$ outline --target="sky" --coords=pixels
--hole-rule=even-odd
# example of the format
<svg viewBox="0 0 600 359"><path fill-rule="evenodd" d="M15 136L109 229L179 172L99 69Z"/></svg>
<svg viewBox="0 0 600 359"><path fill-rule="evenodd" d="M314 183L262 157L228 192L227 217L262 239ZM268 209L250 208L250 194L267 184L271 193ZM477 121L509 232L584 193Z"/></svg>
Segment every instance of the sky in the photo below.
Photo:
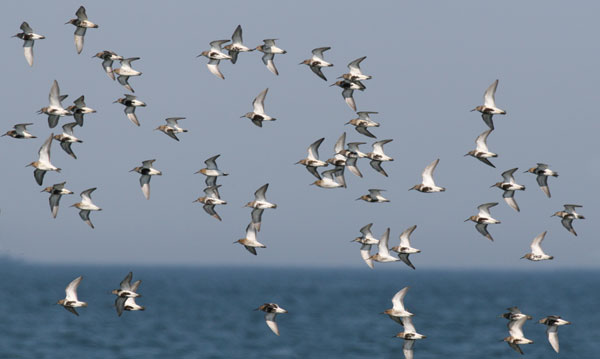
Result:
<svg viewBox="0 0 600 359"><path fill-rule="evenodd" d="M33 141L0 137L0 161L3 189L0 193L0 253L31 262L272 266L305 266L366 267L359 254L359 245L351 242L362 226L372 222L375 237L391 227L390 247L398 244L398 234L416 223L411 244L423 252L410 257L416 268L494 268L513 269L598 268L600 244L596 239L600 172L596 137L600 129L596 107L599 48L597 42L599 4L592 2L419 2L211 2L209 10L203 2L109 1L84 3L89 19L101 27L87 31L83 53L75 53L72 25L64 25L81 5L78 1L12 3L0 15L3 79L3 133L16 123L32 122ZM394 139L384 149L395 161L383 164L390 177L386 178L371 169L367 160L358 160L364 179L346 172L347 189L327 189L308 185L315 180L297 161L305 157L308 144L325 136L320 152L322 160L331 157L335 141L345 131L349 142L368 142L360 148L369 153L373 141L343 124L357 116L344 102L339 88L330 86L352 60L367 55L360 67L373 78L365 83L367 90L354 94L359 111L379 111L372 119L382 124L372 131L379 139ZM83 143L72 146L79 159L71 159L54 141L51 160L63 172L46 174L43 187L64 181L75 194L63 197L57 219L51 217L47 196L35 182L28 164L37 159L37 150L50 133L46 117L35 112L48 104L48 93L55 78L69 106L80 94L97 113L86 116L84 127L74 130ZM207 58L196 58L214 40L229 38L238 24L242 25L246 46L254 47L271 37L288 53L274 57L280 76L272 75L261 62L261 53L241 53L236 64L222 62L223 81L206 69ZM141 57L132 66L144 74L129 80L137 96L149 106L135 110L142 127L135 127L125 116L122 105L111 103L128 91L104 74L100 59L90 57L101 50L112 50L125 57ZM484 90L496 79L500 79L495 102L508 113L494 118L496 129L488 138L489 150L499 154L493 169L464 154L475 147L475 138L487 128L477 112L468 112L481 103ZM269 182L267 198L279 208L265 211L258 239L268 247L254 257L233 241L244 237L251 210L242 206L252 200L255 189ZM195 200L204 188L204 176L193 173L204 167L203 160L220 153L219 167L231 175L219 179L221 195L229 204L217 207L222 223L207 215ZM515 195L522 212L515 212L503 202L500 189L488 187L501 180L500 173L517 166L516 181L528 189ZM495 242L483 238L466 218L477 213L476 206L486 202L500 202L491 215L503 223L488 226ZM104 210L90 214L96 229L89 228L70 205L79 201L79 192L97 186L92 198ZM36 32L47 37L34 43L34 67L27 66L19 39L12 37L26 20ZM445 193L425 194L407 190L421 181L421 170L436 158L441 158L435 173L436 184L448 188ZM239 116L251 110L254 97L269 87L264 109L277 120L259 128ZM579 236L568 233L552 214L566 203L580 204L587 219L573 222ZM164 173L151 179L151 200L144 199L138 183L139 174L127 172L148 159L157 159L153 166ZM325 69L326 83L299 62L310 57L312 48L331 46L324 58L336 66ZM547 163L561 176L548 179L553 198L547 199L536 184L534 175L522 173L539 162ZM542 247L556 259L535 264L518 258L529 252L531 239L548 230ZM153 128L176 116L187 117L179 124L189 130L176 142ZM391 203L375 204L354 200L371 188L383 188ZM403 263L376 264L376 268L408 270ZM73 118L62 118L54 133Z"/></svg>

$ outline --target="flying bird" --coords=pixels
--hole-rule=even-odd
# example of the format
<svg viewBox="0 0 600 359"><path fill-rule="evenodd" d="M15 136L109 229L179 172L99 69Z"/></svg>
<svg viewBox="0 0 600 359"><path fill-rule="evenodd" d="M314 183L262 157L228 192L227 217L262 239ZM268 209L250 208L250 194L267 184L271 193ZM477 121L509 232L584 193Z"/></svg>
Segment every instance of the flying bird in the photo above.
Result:
<svg viewBox="0 0 600 359"><path fill-rule="evenodd" d="M259 127L262 127L262 121L275 121L276 119L266 114L264 108L264 102L269 88L264 89L254 100L252 104L253 106L253 112L249 112L239 118L243 118L245 117L251 119L252 123Z"/></svg>
<svg viewBox="0 0 600 359"><path fill-rule="evenodd" d="M516 190L525 190L525 186L516 183L514 177L514 172L519 168L514 168L506 171L502 173L503 182L498 182L490 187L498 187L504 191L503 196L506 203L512 208L518 212L520 211L520 209L514 198L514 194Z"/></svg>
<svg viewBox="0 0 600 359"><path fill-rule="evenodd" d="M305 60L299 64L301 65L304 64L309 66L312 72L314 73L322 79L327 81L327 79L320 68L327 67L332 67L332 64L324 60L323 52L331 49L331 47L321 47L312 50L313 57L310 59Z"/></svg>
<svg viewBox="0 0 600 359"><path fill-rule="evenodd" d="M224 46L224 49L228 50L228 53L231 58L232 65L237 62L238 54L241 52L250 52L254 50L247 47L243 44L242 34L242 30L241 25L238 25L232 35L232 43L228 45Z"/></svg>
<svg viewBox="0 0 600 359"><path fill-rule="evenodd" d="M541 243L546 235L547 231L545 231L534 238L530 246L531 248L531 252L524 255L521 259L525 258L532 261L551 260L555 257L545 254L541 247Z"/></svg>
<svg viewBox="0 0 600 359"><path fill-rule="evenodd" d="M34 173L34 177L38 185L42 186L44 176L47 171L55 171L60 173L61 169L54 166L50 161L50 155L51 145L54 134L52 132L50 135L40 148L38 152L39 157L37 161L31 163L26 167L31 166L35 167Z"/></svg>
<svg viewBox="0 0 600 359"><path fill-rule="evenodd" d="M127 58L119 60L121 65L121 67L113 70L114 73L118 75L117 81L128 90L132 92L135 92L128 82L129 77L142 75L142 72L136 70L131 67L131 62L141 59L138 57L130 57L132 58Z"/></svg>
<svg viewBox="0 0 600 359"><path fill-rule="evenodd" d="M408 190L416 190L425 193L444 192L446 189L443 187L436 186L433 179L433 173L435 169L439 162L439 159L436 159L423 170L422 175L422 183L416 185Z"/></svg>
<svg viewBox="0 0 600 359"><path fill-rule="evenodd" d="M278 71L274 63L274 58L275 54L286 54L287 51L277 47L275 44L276 39L266 39L262 41L265 43L256 47L256 51L257 50L264 53L262 57L262 61L273 74L278 75Z"/></svg>
<svg viewBox="0 0 600 359"><path fill-rule="evenodd" d="M477 231L485 237L492 241L494 240L487 230L487 224L497 224L502 223L491 216L489 209L499 204L496 202L491 203L487 203L479 205L477 208L479 212L477 215L471 216L464 221L466 222L470 220L476 223L476 227Z"/></svg>
<svg viewBox="0 0 600 359"><path fill-rule="evenodd" d="M123 60L123 57L118 55L114 52L109 50L105 50L97 53L91 58L97 57L103 60L102 66L108 76L113 80L115 80L114 71L112 67L114 61L119 60Z"/></svg>
<svg viewBox="0 0 600 359"><path fill-rule="evenodd" d="M130 172L136 172L141 174L140 179L140 185L145 198L148 200L150 199L150 182L151 176L156 175L162 175L162 172L152 167L152 164L157 160L153 159L151 160L146 160L142 162L142 166L133 168Z"/></svg>
<svg viewBox="0 0 600 359"><path fill-rule="evenodd" d="M53 138L61 143L61 148L69 155L75 159L78 157L73 152L71 147L72 143L82 143L83 141L75 137L73 129L78 125L76 121L71 123L68 123L62 126L63 130L63 134L55 135Z"/></svg>
<svg viewBox="0 0 600 359"><path fill-rule="evenodd" d="M524 172L527 173L527 172L537 175L536 179L538 184L541 189L546 195L549 199L551 196L547 181L548 176L558 177L558 173L549 169L549 165L541 163L537 163L537 167L533 167Z"/></svg>
<svg viewBox="0 0 600 359"><path fill-rule="evenodd" d="M88 18L84 6L80 6L75 14L77 17L76 19L72 19L64 24L73 24L76 28L74 35L74 39L77 52L79 54L81 53L84 45L84 38L87 28L98 28L98 25L88 20Z"/></svg>
<svg viewBox="0 0 600 359"><path fill-rule="evenodd" d="M469 155L476 158L482 162L494 168L496 167L490 162L488 158L495 157L499 156L497 154L489 151L486 142L488 137L492 130L485 131L476 138L476 149L470 151L463 156L467 156Z"/></svg>
<svg viewBox="0 0 600 359"><path fill-rule="evenodd" d="M484 105L476 106L472 111L479 111L482 115L483 120L488 126L493 131L494 127L492 118L494 114L505 114L507 112L497 107L495 103L495 94L498 84L498 80L495 80L486 90L484 94Z"/></svg>
<svg viewBox="0 0 600 359"><path fill-rule="evenodd" d="M84 191L80 194L81 198L81 202L75 203L70 207L75 207L80 210L79 214L82 220L86 223L93 229L94 227L89 217L91 211L101 211L102 209L94 204L91 199L91 193L97 189L94 187Z"/></svg>
<svg viewBox="0 0 600 359"><path fill-rule="evenodd" d="M265 316L265 320L270 329L277 335L279 336L279 330L277 324L275 320L277 314L289 313L288 311L282 308L276 303L266 303L256 308L255 310L260 310L266 313Z"/></svg>
<svg viewBox="0 0 600 359"><path fill-rule="evenodd" d="M50 207L53 218L57 218L56 217L58 213L60 199L61 199L62 195L73 194L73 192L65 188L66 181L61 183L55 184L51 187L47 187L40 192L46 192L50 193L49 202Z"/></svg>
<svg viewBox="0 0 600 359"><path fill-rule="evenodd" d="M45 36L33 33L33 30L27 22L23 22L20 27L23 32L15 35L12 37L16 37L24 41L23 47L24 51L24 55L29 65L29 66L33 66L33 52L34 40L45 39Z"/></svg>
<svg viewBox="0 0 600 359"><path fill-rule="evenodd" d="M573 219L585 219L584 215L581 215L576 212L576 208L581 208L581 205L571 204L565 204L564 206L565 210L556 212L550 217L556 216L561 218L561 224L571 233L577 237L577 234L572 226Z"/></svg>
<svg viewBox="0 0 600 359"><path fill-rule="evenodd" d="M135 107L145 107L146 103L143 102L139 100L138 101L136 96L127 94L124 94L125 98L119 98L112 103L119 103L125 106L124 111L130 121L136 125L140 127L140 123L135 113Z"/></svg>
<svg viewBox="0 0 600 359"><path fill-rule="evenodd" d="M69 283L65 290L66 295L65 298L58 301L57 304L61 305L68 311L78 316L79 315L75 308L82 307L87 307L87 302L79 301L77 294L77 289L81 282L83 277L81 275Z"/></svg>
<svg viewBox="0 0 600 359"><path fill-rule="evenodd" d="M38 138L27 131L27 126L32 125L34 124L32 123L20 123L22 124L17 124L13 126L14 129L8 131L0 137L7 136L18 139L27 139Z"/></svg>

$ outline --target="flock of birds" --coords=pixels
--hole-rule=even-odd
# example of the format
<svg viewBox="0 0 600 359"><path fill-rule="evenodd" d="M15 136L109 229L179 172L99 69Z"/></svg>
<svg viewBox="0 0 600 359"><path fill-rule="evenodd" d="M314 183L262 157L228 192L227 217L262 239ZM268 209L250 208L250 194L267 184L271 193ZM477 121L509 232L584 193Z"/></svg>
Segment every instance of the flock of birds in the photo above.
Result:
<svg viewBox="0 0 600 359"><path fill-rule="evenodd" d="M333 157L325 161L319 159L319 148L325 138L318 139L309 145L307 157L298 161L316 180L311 184L327 189L346 188L345 169L359 177L363 177L358 165L359 159L368 159L372 169L384 176L388 176L382 164L395 160L384 152L384 148L392 139L378 140L372 144L372 152L362 153L359 147L367 142L346 142L345 131L335 143ZM46 171L61 172L50 160L50 153L53 140L60 142L62 149L73 158L77 158L72 148L73 143L83 143L74 134L75 128L84 126L84 116L97 111L86 106L84 95L77 98L72 106L65 107L61 104L67 96L62 94L56 79L50 89L48 106L40 109L38 113L48 115L49 128L56 128L61 117L73 116L75 121L62 125L63 133L58 135L50 134L40 147L38 160L27 165L34 167L34 179L42 187ZM359 229L362 235L352 240L361 244L360 255L370 268L374 268L374 262L384 263L401 261L413 269L409 256L422 251L411 246L410 237L417 226L413 225L401 233L399 246L389 247L390 228L386 229L380 240L371 233L372 222ZM262 60L272 74L279 75L274 61L275 55L287 53L275 44L276 39L265 39L264 44L251 49L243 44L242 29L239 25L232 35L231 44L223 46L230 40L215 40L210 43L210 49L198 55L208 58L207 66L210 72L220 79L225 79L219 67L222 61L237 62L239 53L257 50L263 53ZM507 114L495 104L495 95L498 84L498 79L484 91L484 104L471 110L480 112L483 120L489 128L476 138L476 148L465 155L474 157L487 165L496 168L490 159L499 156L488 149L486 141L494 129L493 116ZM255 190L255 200L245 204L252 209L245 237L236 241L251 253L257 256L257 248L267 248L257 238L265 209L274 209L278 206L266 199L268 183ZM202 204L206 213L220 221L215 206L228 204L220 196L217 178L229 174L220 170L216 162L219 154L205 160L206 167L196 172L205 176L205 195L194 200ZM416 331L411 319L413 314L404 309L403 300L407 292L407 286L392 298L393 308L383 312L404 327L404 331L395 336L404 339L404 354L407 359L412 359L414 342L427 337ZM128 79L143 74L130 66L138 57L125 58L105 49L92 57L103 59L102 68L111 80L115 80L130 92L135 93ZM354 112L357 108L353 95L355 90L363 91L367 88L363 83L372 77L363 73L360 66L366 55L348 63L349 72L339 76L339 80L331 85L340 87L345 102ZM131 271L112 293L116 295L115 306L119 316L125 311L145 310L134 301L141 296L137 293L141 280L131 283L132 275ZM522 327L531 317L522 313L514 306L503 317L508 319L509 336L504 339L516 352L523 353L519 345L533 343L523 335ZM505 202L516 211L520 209L514 197L516 191L525 191L525 186L516 183L514 175L518 168L512 168L501 173L503 180L490 186L502 189ZM478 205L478 214L469 217L466 221L473 221L478 232L493 242L487 226L501 222L491 216L490 209L499 203L491 202ZM75 44L78 55L83 51L85 33L88 28L98 28L98 25L88 20L85 9L82 5L76 12L77 18L66 22L75 26ZM253 111L242 115L258 127L277 119L265 113L265 100L268 88L258 94L252 103ZM433 176L440 159L435 159L422 171L422 181L409 189L425 193L445 192L446 188L436 185ZM45 39L43 35L36 34L27 22L22 22L20 33L13 36L23 40L24 55L28 64L33 67L33 48L35 41ZM142 192L146 199L150 199L150 183L152 176L162 175L161 171L153 167L155 159L142 161L142 165L131 170L141 175L139 179ZM300 62L320 78L327 81L323 69L334 65L324 60L324 54L331 47L320 47L312 50L312 58ZM358 117L346 123L352 125L359 134L369 138L377 138L370 130L381 125L370 118L378 112L357 111ZM75 315L79 315L75 308L88 306L77 298L77 289L82 280L80 275L66 287L66 297L57 302ZM93 228L89 213L102 210L92 202L91 195L97 188L93 187L81 192L81 201L71 206L78 208L81 219ZM559 176L547 164L539 163L525 172L536 175L537 183L546 196L551 197L547 178ZM64 181L42 189L50 194L49 202L52 216L57 217L61 196L72 194ZM134 110L147 105L130 93L114 101L123 105L126 116L134 125L141 126ZM580 205L565 204L565 209L554 214L568 231L576 236L572 221L585 218L576 212ZM548 316L538 322L547 325L548 338L555 351L559 352L557 327L571 323L556 316ZM275 320L276 315L288 312L275 303L265 303L256 309L265 312L266 323L275 334L280 334ZM156 129L179 142L178 134L188 132L177 123L186 117L171 117ZM545 253L540 246L547 232L544 231L533 240L530 252L521 257L534 261L550 260L554 257ZM33 139L37 138L26 128L32 123L20 123L3 135L18 139ZM383 189L369 189L369 193L356 199L372 203L390 202L382 195ZM319 172L319 169L330 165L334 168ZM121 66L113 69L114 61L119 61ZM371 254L372 246L377 246L377 253Z"/></svg>

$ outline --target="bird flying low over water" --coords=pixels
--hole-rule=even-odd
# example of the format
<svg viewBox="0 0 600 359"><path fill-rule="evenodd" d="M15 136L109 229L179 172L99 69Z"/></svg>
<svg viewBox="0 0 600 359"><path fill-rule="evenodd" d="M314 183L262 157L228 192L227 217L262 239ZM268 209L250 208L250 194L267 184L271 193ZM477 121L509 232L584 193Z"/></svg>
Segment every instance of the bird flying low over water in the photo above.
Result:
<svg viewBox="0 0 600 359"><path fill-rule="evenodd" d="M537 167L533 167L524 172L526 173L528 172L536 175L536 181L541 189L549 199L551 196L547 181L548 176L558 177L558 173L549 169L549 165L541 163L537 163Z"/></svg>
<svg viewBox="0 0 600 359"><path fill-rule="evenodd" d="M371 159L370 164L373 169L385 176L388 177L388 175L385 170L381 167L381 163L388 161L393 161L393 159L385 154L383 148L384 145L394 140L391 139L386 139L373 143L372 148L373 146L372 152L367 153L367 158Z"/></svg>
<svg viewBox="0 0 600 359"><path fill-rule="evenodd" d="M416 330L413 324L410 316L401 317L401 322L404 327L404 331L397 334L396 337L404 339L403 352L405 359L413 359L414 355L413 349L415 340L425 339L426 336L416 332Z"/></svg>
<svg viewBox="0 0 600 359"><path fill-rule="evenodd" d="M80 210L79 214L82 220L86 223L93 229L94 227L89 217L91 211L101 211L102 209L94 204L91 199L91 193L97 189L94 187L84 191L80 194L81 198L81 202L73 204L71 207L75 207Z"/></svg>
<svg viewBox="0 0 600 359"><path fill-rule="evenodd" d="M274 58L275 54L286 54L287 51L277 47L275 44L276 39L266 39L262 41L265 43L256 47L256 51L257 50L264 53L262 57L262 61L273 74L278 75L278 71L274 63Z"/></svg>
<svg viewBox="0 0 600 359"><path fill-rule="evenodd" d="M82 143L83 141L74 136L74 130L73 132L74 127L78 125L75 121L71 123L68 123L62 126L63 130L63 134L55 135L53 138L61 143L61 148L69 155L75 159L77 159L77 157L74 153L71 148L72 143Z"/></svg>
<svg viewBox="0 0 600 359"><path fill-rule="evenodd" d="M565 210L556 212L550 217L556 216L561 218L561 223L565 229L566 229L571 233L577 237L577 234L572 226L573 219L585 219L584 215L581 215L576 212L576 208L581 208L581 205L571 204L565 204L564 206Z"/></svg>
<svg viewBox="0 0 600 359"><path fill-rule="evenodd" d="M64 24L73 24L76 28L74 35L74 39L76 47L77 52L79 55L82 51L84 44L84 38L87 28L98 28L98 25L88 20L88 18L84 6L80 6L75 14L77 17L76 19L72 19Z"/></svg>
<svg viewBox="0 0 600 359"><path fill-rule="evenodd" d="M243 44L242 34L242 30L241 25L238 25L234 31L232 35L232 43L225 46L224 45L224 49L228 50L228 53L231 58L232 65L237 62L238 54L241 52L250 52L254 50L247 47Z"/></svg>
<svg viewBox="0 0 600 359"><path fill-rule="evenodd" d="M325 61L323 54L324 52L331 49L331 47L321 47L312 50L313 57L310 59L305 60L299 64L301 65L304 64L309 66L312 72L314 73L322 79L327 81L327 79L320 68L325 67L331 67L334 65Z"/></svg>
<svg viewBox="0 0 600 359"><path fill-rule="evenodd" d="M386 190L380 189L369 189L369 194L363 195L355 200L362 200L367 202L376 203L390 202L390 201L382 196L381 192Z"/></svg>
<svg viewBox="0 0 600 359"><path fill-rule="evenodd" d="M551 260L555 257L545 254L541 247L541 243L546 235L547 231L544 232L534 238L530 246L531 248L531 252L524 255L521 259L525 258L532 261Z"/></svg>
<svg viewBox="0 0 600 359"><path fill-rule="evenodd" d="M24 41L23 47L24 51L24 55L29 66L33 66L33 52L34 40L45 39L45 36L33 33L33 30L27 22L23 22L20 27L23 32L17 34L13 36L18 38Z"/></svg>
<svg viewBox="0 0 600 359"><path fill-rule="evenodd" d="M77 125L83 126L84 120L84 114L94 113L97 111L93 109L88 107L87 108L84 100L84 96L82 95L74 101L74 105L67 107L67 110L72 112Z"/></svg>
<svg viewBox="0 0 600 359"><path fill-rule="evenodd" d="M91 58L97 57L103 59L102 66L108 76L113 80L115 80L114 72L112 66L114 61L119 60L123 60L123 57L118 55L114 52L109 50L105 50L97 53Z"/></svg>
<svg viewBox="0 0 600 359"><path fill-rule="evenodd" d="M221 199L218 189L222 185L217 185L215 186L211 186L204 189L205 196L197 198L194 202L199 202L204 204L203 208L205 211L207 213L220 221L222 220L220 216L216 213L215 208L214 210L215 205L224 205L228 203Z"/></svg>
<svg viewBox="0 0 600 359"><path fill-rule="evenodd" d="M513 168L502 173L503 182L498 182L490 187L498 187L504 191L503 196L506 203L512 208L518 212L520 211L520 209L514 198L514 194L516 190L525 190L525 186L517 184L513 176L515 171L519 168Z"/></svg>
<svg viewBox="0 0 600 359"><path fill-rule="evenodd" d="M145 107L146 103L143 102L139 100L138 101L136 96L128 94L124 94L125 98L119 98L112 103L119 103L125 106L124 111L130 121L136 125L140 127L140 123L135 113L135 107Z"/></svg>
<svg viewBox="0 0 600 359"><path fill-rule="evenodd" d="M488 203L482 204L477 207L479 213L466 219L465 222L470 220L476 223L476 228L478 232L490 240L493 241L492 237L487 230L487 224L497 224L502 223L491 216L489 209L499 204L496 202L492 203Z"/></svg>
<svg viewBox="0 0 600 359"><path fill-rule="evenodd" d="M469 155L476 158L482 162L494 168L496 167L487 159L493 157L497 157L498 155L494 153L489 151L486 142L488 137L492 130L485 131L476 138L476 149L470 151L463 156L467 156Z"/></svg>
<svg viewBox="0 0 600 359"><path fill-rule="evenodd" d="M357 112L358 118L353 119L346 123L355 126L355 130L359 133L372 138L376 138L376 136L371 133L368 129L368 127L380 127L380 124L376 122L371 120L369 114L378 114L378 112L368 111L361 111Z"/></svg>
<svg viewBox="0 0 600 359"><path fill-rule="evenodd" d="M167 125L162 125L158 126L155 130L158 130L164 133L170 137L177 141L179 141L178 137L175 135L178 133L188 132L188 130L182 128L178 125L178 121L181 120L185 119L185 117L172 117L166 119Z"/></svg>
<svg viewBox="0 0 600 359"><path fill-rule="evenodd" d="M538 323L546 325L547 327L546 333L547 333L548 340L556 353L559 353L558 327L564 325L569 325L572 323L563 319L560 316L553 315L545 317L539 320Z"/></svg>
<svg viewBox="0 0 600 359"><path fill-rule="evenodd" d="M403 302L406 295L410 287L405 287L399 291L393 296L392 300L393 308L385 310L382 314L386 314L393 320L399 324L403 325L402 320L403 317L409 317L414 315L414 314L406 310Z"/></svg>
<svg viewBox="0 0 600 359"><path fill-rule="evenodd" d="M279 330L277 324L275 320L277 314L289 313L288 311L282 308L276 303L266 303L256 308L255 310L260 310L266 313L265 316L265 320L270 329L277 335L279 336Z"/></svg>
<svg viewBox="0 0 600 359"><path fill-rule="evenodd" d="M238 240L232 243L238 243L244 246L247 251L254 255L258 255L257 254L256 248L266 248L266 246L257 240L257 229L254 223L252 222L248 224L246 231L246 237Z"/></svg>
<svg viewBox="0 0 600 359"><path fill-rule="evenodd" d="M31 166L35 168L34 173L34 177L38 185L42 186L44 176L47 171L55 171L60 173L61 169L54 166L50 161L50 155L51 145L54 134L52 132L50 135L40 148L38 152L39 157L37 161L31 163L26 166Z"/></svg>
<svg viewBox="0 0 600 359"><path fill-rule="evenodd" d="M417 227L415 224L401 233L400 238L400 242L399 246L396 246L390 249L391 250L398 253L398 257L406 264L413 269L416 269L409 259L409 254L420 253L421 250L411 247L410 240L410 236Z"/></svg>
<svg viewBox="0 0 600 359"><path fill-rule="evenodd" d="M210 42L211 49L207 51L204 51L196 57L204 56L209 59L207 66L210 72L214 75L222 79L224 79L223 75L220 71L218 66L221 60L230 60L233 58L229 55L223 53L221 48L223 44L229 42L229 40L217 40Z"/></svg>
<svg viewBox="0 0 600 359"><path fill-rule="evenodd" d="M151 176L156 175L162 175L162 172L152 167L152 164L157 160L154 159L150 160L146 160L142 162L143 166L134 168L129 172L136 172L141 174L140 179L140 184L143 194L148 201L150 198L150 182Z"/></svg>
<svg viewBox="0 0 600 359"><path fill-rule="evenodd" d="M494 114L506 114L506 111L498 108L495 103L495 94L498 84L498 80L495 80L486 90L484 94L484 105L476 106L472 111L479 111L482 115L483 120L488 126L492 131L494 128L493 122L492 118Z"/></svg>
<svg viewBox="0 0 600 359"><path fill-rule="evenodd" d="M58 213L60 199L61 199L62 195L73 194L73 192L65 188L66 181L61 183L55 184L51 187L47 187L40 192L46 192L50 193L49 202L50 207L53 218L57 218L56 217Z"/></svg>
<svg viewBox="0 0 600 359"><path fill-rule="evenodd" d="M252 123L259 127L262 127L262 121L275 121L276 119L266 114L264 108L264 103L267 93L269 89L267 88L261 92L254 100L252 104L253 106L253 112L249 112L240 117L241 118L245 117L251 119Z"/></svg>
<svg viewBox="0 0 600 359"><path fill-rule="evenodd" d="M8 131L0 137L7 136L18 139L27 139L38 138L27 131L27 126L33 125L33 123L20 123L22 124L17 124L13 126L14 129Z"/></svg>
<svg viewBox="0 0 600 359"><path fill-rule="evenodd" d="M301 164L305 166L308 171L312 174L318 179L322 179L317 170L318 167L324 167L329 166L327 162L319 160L319 153L318 151L319 147L324 140L324 138L321 138L311 144L308 148L308 153L307 158L301 160L295 163L297 164Z"/></svg>
<svg viewBox="0 0 600 359"><path fill-rule="evenodd" d="M444 187L440 187L435 185L433 178L433 173L436 167L439 162L439 159L436 159L423 170L422 175L422 183L416 185L408 190L416 190L421 192L426 193L442 192L446 190Z"/></svg>
<svg viewBox="0 0 600 359"><path fill-rule="evenodd" d="M73 115L69 110L64 109L61 103L68 95L60 95L60 89L57 81L55 79L49 93L49 106L43 108L38 111L38 114L48 114L48 123L50 128L54 128L58 123L60 117Z"/></svg>
<svg viewBox="0 0 600 359"><path fill-rule="evenodd" d="M135 70L131 67L131 62L141 59L138 57L130 57L132 58L127 58L119 60L122 67L113 70L118 76L117 81L128 90L132 92L135 92L128 82L129 77L142 75L142 72Z"/></svg>
<svg viewBox="0 0 600 359"><path fill-rule="evenodd" d="M87 302L79 301L77 294L77 289L81 282L83 277L81 275L69 283L65 290L66 295L65 298L58 301L57 304L61 305L68 311L78 316L79 315L75 308L82 307L87 307Z"/></svg>

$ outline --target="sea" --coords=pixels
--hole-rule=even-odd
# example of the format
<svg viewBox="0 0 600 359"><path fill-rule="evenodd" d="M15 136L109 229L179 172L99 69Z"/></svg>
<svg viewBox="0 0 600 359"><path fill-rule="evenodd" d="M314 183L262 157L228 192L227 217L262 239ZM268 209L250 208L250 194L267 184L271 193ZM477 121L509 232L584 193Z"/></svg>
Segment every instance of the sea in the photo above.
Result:
<svg viewBox="0 0 600 359"><path fill-rule="evenodd" d="M600 313L600 271L588 270L533 271L455 270L413 270L403 266L366 268L276 268L214 267L62 265L34 264L6 260L0 263L0 358L86 358L144 358L191 358L403 358L403 340L394 337L403 328L381 312L391 307L391 297L406 285L410 287L405 300L406 309L414 313L413 322L418 332L428 337L415 343L414 359L452 358L469 359L522 357L501 340L508 335L506 319L499 317L508 307L516 306L534 318L523 326L524 334L535 343L522 346L525 358L567 358L590 359L600 358ZM137 303L146 307L145 311L126 312L119 318L114 307L115 296L110 294L129 271L133 271L133 280L142 279ZM65 295L64 289L68 283L80 275L84 276L78 291L79 299L89 303L76 317L55 303ZM546 339L545 326L536 322L546 315L559 315L573 323L559 328L560 355L555 353ZM276 302L290 313L276 316L281 336L274 335L264 322L264 313L254 309L266 302Z"/></svg>

